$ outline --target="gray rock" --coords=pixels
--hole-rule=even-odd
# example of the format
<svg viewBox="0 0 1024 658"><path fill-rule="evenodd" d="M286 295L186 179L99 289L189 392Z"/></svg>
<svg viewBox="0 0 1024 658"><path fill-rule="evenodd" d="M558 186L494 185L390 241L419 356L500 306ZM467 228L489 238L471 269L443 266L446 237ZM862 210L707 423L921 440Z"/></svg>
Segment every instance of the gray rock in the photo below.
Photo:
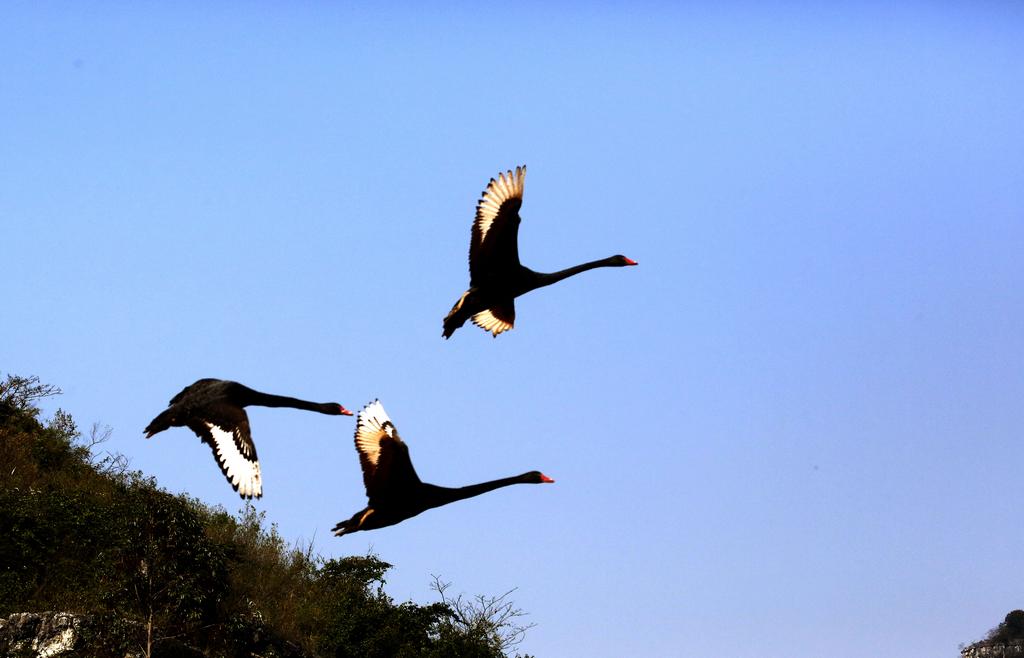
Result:
<svg viewBox="0 0 1024 658"><path fill-rule="evenodd" d="M1024 658L1024 640L1011 640L1007 642L996 642L986 641L978 642L968 646L961 650L961 654L963 658Z"/></svg>
<svg viewBox="0 0 1024 658"><path fill-rule="evenodd" d="M30 656L34 658L49 658L72 652L79 647L83 617L69 613L59 612L45 612L41 613L17 613L0 620L0 656Z"/></svg>

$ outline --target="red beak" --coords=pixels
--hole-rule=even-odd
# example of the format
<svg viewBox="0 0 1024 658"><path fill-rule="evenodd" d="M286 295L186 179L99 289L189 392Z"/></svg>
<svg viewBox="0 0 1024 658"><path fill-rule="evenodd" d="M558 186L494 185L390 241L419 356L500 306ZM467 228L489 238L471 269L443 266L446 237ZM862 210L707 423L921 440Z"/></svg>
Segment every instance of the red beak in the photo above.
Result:
<svg viewBox="0 0 1024 658"><path fill-rule="evenodd" d="M341 415L352 416L353 412L341 406L341 412L340 410Z"/></svg>
<svg viewBox="0 0 1024 658"><path fill-rule="evenodd" d="M541 474L540 478L542 483L554 483L555 481L547 476L543 474Z"/></svg>
<svg viewBox="0 0 1024 658"><path fill-rule="evenodd" d="M626 261L627 265L637 265L639 264L635 261L627 257L624 257Z"/></svg>

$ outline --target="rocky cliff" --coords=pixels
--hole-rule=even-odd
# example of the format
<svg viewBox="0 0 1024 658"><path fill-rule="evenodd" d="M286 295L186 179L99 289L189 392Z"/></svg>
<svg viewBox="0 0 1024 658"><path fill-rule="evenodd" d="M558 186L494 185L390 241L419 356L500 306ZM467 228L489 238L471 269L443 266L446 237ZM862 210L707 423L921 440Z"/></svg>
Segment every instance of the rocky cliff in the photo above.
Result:
<svg viewBox="0 0 1024 658"><path fill-rule="evenodd" d="M30 656L34 658L47 658L69 653L79 648L82 627L85 620L81 617L69 613L55 612L19 613L0 620L0 656Z"/></svg>
<svg viewBox="0 0 1024 658"><path fill-rule="evenodd" d="M976 643L964 648L961 652L962 658L1024 658L1024 640L1019 639L1002 642L997 642L985 641Z"/></svg>
<svg viewBox="0 0 1024 658"><path fill-rule="evenodd" d="M43 612L39 613L18 613L0 619L0 658L78 658L94 654L87 643L95 640L96 623L92 617L63 612ZM205 658L203 653L178 641L164 639L159 647L153 646L152 658ZM301 658L301 653L272 651L269 655L280 656L287 658ZM124 654L124 658L144 658L142 650L134 652L130 651Z"/></svg>

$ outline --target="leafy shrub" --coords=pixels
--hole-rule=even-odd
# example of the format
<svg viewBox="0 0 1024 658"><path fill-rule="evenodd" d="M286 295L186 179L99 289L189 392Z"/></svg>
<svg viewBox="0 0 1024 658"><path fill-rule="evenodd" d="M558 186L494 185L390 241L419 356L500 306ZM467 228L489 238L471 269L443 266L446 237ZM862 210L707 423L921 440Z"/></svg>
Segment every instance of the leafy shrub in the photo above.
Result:
<svg viewBox="0 0 1024 658"><path fill-rule="evenodd" d="M1010 640L1024 639L1024 610L1017 609L1010 612L1006 615L1004 621L994 628L988 633L987 640L993 643L1004 643Z"/></svg>

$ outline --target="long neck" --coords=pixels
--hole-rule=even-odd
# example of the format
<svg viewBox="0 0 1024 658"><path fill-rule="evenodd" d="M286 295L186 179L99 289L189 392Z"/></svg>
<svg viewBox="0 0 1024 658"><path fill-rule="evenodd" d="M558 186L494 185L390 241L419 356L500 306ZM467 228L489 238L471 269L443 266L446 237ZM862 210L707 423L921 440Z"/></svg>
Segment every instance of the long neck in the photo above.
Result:
<svg viewBox="0 0 1024 658"><path fill-rule="evenodd" d="M585 263L554 272L550 273L543 273L535 272L535 276L533 281L530 286L530 290L550 285L567 278L586 271L597 268L614 266L614 262L615 256Z"/></svg>
<svg viewBox="0 0 1024 658"><path fill-rule="evenodd" d="M324 413L328 413L328 410L332 405L325 403L316 403L285 396L281 396L263 393L249 389L246 403L252 405L270 407L284 407L293 408Z"/></svg>
<svg viewBox="0 0 1024 658"><path fill-rule="evenodd" d="M430 507L436 507L460 500L473 497L504 487L516 484L525 483L523 478L526 474L505 478L457 488L437 487L433 490L430 499Z"/></svg>

